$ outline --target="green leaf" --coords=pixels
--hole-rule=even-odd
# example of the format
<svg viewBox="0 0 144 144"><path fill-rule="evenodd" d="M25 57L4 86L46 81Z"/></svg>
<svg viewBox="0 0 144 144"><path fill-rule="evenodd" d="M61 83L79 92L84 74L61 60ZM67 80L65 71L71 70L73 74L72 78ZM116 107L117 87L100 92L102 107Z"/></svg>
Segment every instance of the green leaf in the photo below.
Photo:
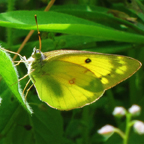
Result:
<svg viewBox="0 0 144 144"><path fill-rule="evenodd" d="M91 21L80 18L66 14L54 12L50 12L32 11L15 11L13 12L1 13L0 16L0 26L8 27L31 30L36 30L37 28L34 19L34 15L36 14L38 18L39 29L42 30L46 31L55 32L78 35L87 36L99 38L103 38L103 40L113 40L127 42L134 42L139 43L144 41L144 36L142 35L135 34L122 31L119 31Z"/></svg>
<svg viewBox="0 0 144 144"><path fill-rule="evenodd" d="M137 33L142 34L144 34L144 31L142 27L143 25L142 23L138 22L138 24L134 24L126 20L116 17L109 13L109 9L110 10L112 9L101 7L96 6L90 5L92 6L86 5L62 5L60 6L55 6L50 10L53 10L57 12L60 12L68 14L81 18L86 19L91 21L96 22L105 26L106 26L117 29L118 30L124 31ZM124 28L121 26L125 26ZM135 17L137 17L136 15Z"/></svg>
<svg viewBox="0 0 144 144"><path fill-rule="evenodd" d="M40 101L36 95L31 95L30 99L31 105L33 102L32 108L34 111L33 115L31 116L20 106L18 106L18 103L10 101L8 97L4 97L2 102L0 114L1 117L0 122L1 123L0 128L0 143L10 144L39 144L43 143L58 144L62 144L63 126L62 118L59 111L51 108L45 104ZM12 108L9 107L11 106Z"/></svg>
<svg viewBox="0 0 144 144"><path fill-rule="evenodd" d="M12 64L12 59L10 57L5 51L0 48L0 74L2 78L3 80L4 78L4 80L11 91L14 95L19 101L24 108L31 114L32 114L32 111L29 106L27 102L25 106L25 100L22 94L22 89L21 91L20 85L18 81L18 73L13 63Z"/></svg>

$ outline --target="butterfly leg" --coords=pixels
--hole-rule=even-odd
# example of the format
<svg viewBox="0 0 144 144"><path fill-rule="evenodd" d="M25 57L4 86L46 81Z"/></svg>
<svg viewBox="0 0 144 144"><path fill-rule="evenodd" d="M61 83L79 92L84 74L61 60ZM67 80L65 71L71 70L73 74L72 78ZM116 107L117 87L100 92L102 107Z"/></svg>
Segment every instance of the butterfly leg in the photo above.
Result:
<svg viewBox="0 0 144 144"><path fill-rule="evenodd" d="M25 86L22 94L24 95L24 93L31 80L32 79L29 79ZM32 87L34 84L32 84L27 90L27 91L25 95L25 102L26 104L26 99L29 91Z"/></svg>
<svg viewBox="0 0 144 144"><path fill-rule="evenodd" d="M13 61L14 63L18 63L13 66L15 66L19 65L21 62L25 62L21 60L19 61Z"/></svg>
<svg viewBox="0 0 144 144"><path fill-rule="evenodd" d="M25 102L26 104L26 99L29 91L33 86L35 84L32 84L27 90L25 97ZM29 81L28 82L29 84Z"/></svg>

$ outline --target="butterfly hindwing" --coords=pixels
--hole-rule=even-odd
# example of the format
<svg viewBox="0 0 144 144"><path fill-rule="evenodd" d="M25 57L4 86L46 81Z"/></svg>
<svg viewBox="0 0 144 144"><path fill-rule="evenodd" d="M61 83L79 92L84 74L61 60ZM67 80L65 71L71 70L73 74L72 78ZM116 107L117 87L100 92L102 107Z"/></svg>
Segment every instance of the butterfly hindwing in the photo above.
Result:
<svg viewBox="0 0 144 144"><path fill-rule="evenodd" d="M63 110L67 110L84 106L85 105L91 103L95 101L103 94L104 90L103 86L101 82L98 78L95 77L95 74L86 68L82 66L68 62L61 61L57 60L55 60L45 64L44 65L41 69L41 71L35 71L32 76L33 78L34 84L38 93L39 97L42 101L44 101L49 105L58 109Z"/></svg>

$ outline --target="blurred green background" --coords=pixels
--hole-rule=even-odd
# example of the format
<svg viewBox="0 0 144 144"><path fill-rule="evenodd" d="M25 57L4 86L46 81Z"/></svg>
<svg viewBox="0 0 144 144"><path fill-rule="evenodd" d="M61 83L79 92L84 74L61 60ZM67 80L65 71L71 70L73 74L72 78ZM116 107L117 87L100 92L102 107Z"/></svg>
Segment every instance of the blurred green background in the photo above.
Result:
<svg viewBox="0 0 144 144"><path fill-rule="evenodd" d="M30 30L36 30L36 26L34 16L37 13L39 29L41 33L42 43L42 51L46 52L50 50L63 49L73 49L123 55L132 57L137 59L143 63L144 59L144 0L60 0L62 1L56 0L49 12L43 12L49 1L47 0L0 0L0 45L6 49L16 52L19 48L24 39ZM103 96L96 102L83 108L67 111L60 111L50 108L46 104L41 102L38 98L34 86L29 93L27 99L34 113L31 115L23 108L3 79L0 80L0 96L2 99L0 109L0 144L31 144L35 143L40 144L111 144L121 144L122 140L119 135L115 134L107 140L106 140L96 132L96 131L106 124L110 124L123 130L125 130L125 117L118 119L111 114L115 106L122 106L128 109L131 105L135 104L139 105L142 109L141 115L135 118L144 121L144 98L143 83L144 79L142 67L139 71L130 78L111 89L106 91ZM20 53L23 56L30 57L34 47L39 47L37 31L35 31ZM129 140L129 144L144 144L144 135L138 135L131 129ZM21 64L17 67L20 78L28 72L24 64ZM20 82L22 90L29 78L26 78ZM15 55L10 54L12 58Z"/></svg>

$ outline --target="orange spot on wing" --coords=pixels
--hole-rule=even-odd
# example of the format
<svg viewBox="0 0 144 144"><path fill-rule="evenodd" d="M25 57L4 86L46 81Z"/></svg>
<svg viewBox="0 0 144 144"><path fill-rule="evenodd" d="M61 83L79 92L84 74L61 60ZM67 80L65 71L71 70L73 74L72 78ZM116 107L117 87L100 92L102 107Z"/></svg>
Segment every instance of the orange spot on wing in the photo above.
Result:
<svg viewBox="0 0 144 144"><path fill-rule="evenodd" d="M70 84L74 84L75 82L75 78L74 78L70 80L69 81Z"/></svg>
<svg viewBox="0 0 144 144"><path fill-rule="evenodd" d="M83 72L86 73L90 71L87 69Z"/></svg>

